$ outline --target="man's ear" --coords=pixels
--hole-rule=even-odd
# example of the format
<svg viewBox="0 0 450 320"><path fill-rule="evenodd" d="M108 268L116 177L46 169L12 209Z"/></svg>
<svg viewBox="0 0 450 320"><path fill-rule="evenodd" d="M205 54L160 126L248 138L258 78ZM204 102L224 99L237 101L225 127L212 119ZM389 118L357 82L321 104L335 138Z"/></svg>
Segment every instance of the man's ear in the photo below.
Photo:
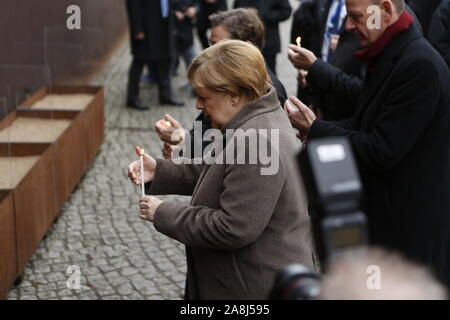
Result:
<svg viewBox="0 0 450 320"><path fill-rule="evenodd" d="M382 10L382 20L383 20L388 23L391 22L392 19L396 12L396 8L392 1L388 0L382 0L380 4L380 6Z"/></svg>

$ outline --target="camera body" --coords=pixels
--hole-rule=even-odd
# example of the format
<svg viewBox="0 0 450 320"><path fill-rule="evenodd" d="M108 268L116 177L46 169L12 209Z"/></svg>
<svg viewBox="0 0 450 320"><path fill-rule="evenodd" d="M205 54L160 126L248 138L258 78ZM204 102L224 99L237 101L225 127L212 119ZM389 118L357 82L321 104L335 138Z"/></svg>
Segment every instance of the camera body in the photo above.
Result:
<svg viewBox="0 0 450 320"><path fill-rule="evenodd" d="M316 247L320 262L324 266L344 251L368 245L367 221L365 216L360 210L360 204L362 197L362 185L350 144L346 138L340 137L334 138L322 138L309 141L305 150L300 153L299 162L308 195L310 213ZM302 265L290 265L280 271L277 275L271 295L271 299L306 300L316 299L320 293L320 276Z"/></svg>
<svg viewBox="0 0 450 320"><path fill-rule="evenodd" d="M368 241L367 223L365 215L360 210L360 204L362 197L362 185L350 144L346 138L341 137L316 139L309 141L306 150L299 155L299 162L303 173L310 206L310 211L315 241L320 260L323 265L344 251L366 245Z"/></svg>

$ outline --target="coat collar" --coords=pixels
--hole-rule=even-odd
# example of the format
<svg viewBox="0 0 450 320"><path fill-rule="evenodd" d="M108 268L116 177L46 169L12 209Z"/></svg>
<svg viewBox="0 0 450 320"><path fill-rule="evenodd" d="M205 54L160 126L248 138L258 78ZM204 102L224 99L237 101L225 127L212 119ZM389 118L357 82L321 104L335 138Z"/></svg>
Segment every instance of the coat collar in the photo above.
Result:
<svg viewBox="0 0 450 320"><path fill-rule="evenodd" d="M358 51L354 53L358 58L368 65L369 69L370 70L376 62L376 60L378 57L393 40L400 34L409 28L415 19L405 10L400 16L398 20L393 24L387 28L379 38L369 47Z"/></svg>
<svg viewBox="0 0 450 320"><path fill-rule="evenodd" d="M386 47L378 58L373 71L367 72L364 89L360 96L359 111L360 113L362 111L364 106L369 102L378 91L379 87L381 86L392 71L396 61L404 52L404 48L411 42L421 37L421 33L412 24L408 29L401 33L390 43Z"/></svg>
<svg viewBox="0 0 450 320"><path fill-rule="evenodd" d="M229 121L224 127L222 127L221 131L225 131L227 129L236 129L240 127L249 120L254 117L260 114L272 112L280 108L280 103L277 94L276 89L272 86L269 92L263 96L253 101L246 105L236 114L234 118Z"/></svg>

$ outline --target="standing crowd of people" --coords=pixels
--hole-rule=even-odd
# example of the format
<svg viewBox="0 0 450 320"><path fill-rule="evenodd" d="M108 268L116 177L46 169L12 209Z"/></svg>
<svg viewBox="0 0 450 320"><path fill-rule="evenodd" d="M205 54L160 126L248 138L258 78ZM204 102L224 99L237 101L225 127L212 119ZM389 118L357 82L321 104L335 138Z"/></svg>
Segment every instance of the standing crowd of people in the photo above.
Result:
<svg viewBox="0 0 450 320"><path fill-rule="evenodd" d="M292 9L288 0L235 0L233 9L227 10L226 1L214 0L127 0L133 59L129 75L127 106L141 110L149 109L139 98L139 82L145 65L158 84L160 104L183 106L173 96L170 81L177 58L182 57L188 69L187 78L196 96L196 107L200 112L195 122L200 124L200 141L195 126L191 131L185 130L177 120L168 115L154 126L163 144L163 159L156 159L146 153L143 158L143 178L139 160L130 164L127 173L134 184L145 182L147 195L140 200L140 218L153 223L158 231L186 245L187 270L186 299L268 299L278 270L289 264L300 263L317 272L321 272L312 235L311 220L303 177L296 156L315 138L345 136L351 143L360 172L365 194L362 208L367 216L371 245L398 252L407 259L428 268L411 271L411 278L394 279L391 284L420 283L417 292L429 287L429 298L445 297L443 286L450 287L450 0L302 0L294 14L287 59L297 71L298 95L289 97L276 72L277 55L281 50L279 23L291 17ZM259 152L255 161L239 162L252 154L251 141L263 142L277 158L278 170L272 175L261 174L267 166L266 160ZM328 288L343 288L338 280L358 273L352 265L347 272L341 267L335 267L337 278L327 279ZM229 143L229 132L249 132L249 140L234 154L235 145ZM190 204L163 201L154 196L167 194L192 195ZM221 155L232 162L207 162L196 159L195 148L216 158ZM193 39L195 27L204 50L196 55ZM388 296L401 299L406 286ZM332 289L322 296L345 298L345 293L334 297ZM175 154L181 154L187 161L175 162ZM203 139L208 133L215 132L216 139ZM428 298L426 293L409 296ZM355 280L355 288L366 290ZM393 263L392 271L403 269ZM277 136L266 135L276 129ZM378 25L372 26L374 15Z"/></svg>

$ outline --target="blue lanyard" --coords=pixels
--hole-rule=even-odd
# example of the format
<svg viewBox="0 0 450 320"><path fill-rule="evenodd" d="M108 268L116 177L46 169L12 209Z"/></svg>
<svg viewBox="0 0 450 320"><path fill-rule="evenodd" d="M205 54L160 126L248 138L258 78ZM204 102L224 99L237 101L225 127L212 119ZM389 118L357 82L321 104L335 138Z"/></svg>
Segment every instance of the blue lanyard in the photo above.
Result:
<svg viewBox="0 0 450 320"><path fill-rule="evenodd" d="M339 32L340 16L341 18L342 9L344 5L344 0L337 0L340 2L339 3L333 16L330 21L332 25L328 30L328 34L338 34Z"/></svg>

